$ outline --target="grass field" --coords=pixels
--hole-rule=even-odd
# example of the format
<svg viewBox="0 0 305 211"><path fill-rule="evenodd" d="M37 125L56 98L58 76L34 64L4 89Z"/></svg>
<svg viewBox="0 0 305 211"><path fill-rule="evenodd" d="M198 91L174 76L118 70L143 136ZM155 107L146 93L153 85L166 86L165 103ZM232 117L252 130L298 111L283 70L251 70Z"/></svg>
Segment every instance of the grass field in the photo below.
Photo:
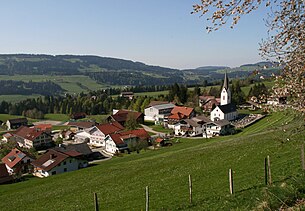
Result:
<svg viewBox="0 0 305 211"><path fill-rule="evenodd" d="M264 158L270 154L273 183L280 188L282 192L274 192L268 196L281 203L281 195L290 188L293 178L301 174L300 163L300 144L304 142L304 126L304 122L300 119L292 121L293 117L287 114L275 113L262 120L257 124L249 127L244 135L236 135L225 137L220 137L207 140L203 139L180 139L181 143L175 144L171 147L127 155L103 162L89 168L50 177L45 179L31 178L23 182L7 185L1 185L0 195L1 209L6 210L94 210L93 199L93 192L97 192L101 210L145 210L145 187L150 186L150 210L252 210L269 205L265 194L273 190L264 188ZM228 180L228 168L234 169L234 184L235 192L233 196L229 195ZM193 180L193 205L188 204L188 177L191 173ZM280 127L270 129L270 126L285 126L285 131ZM289 141L280 141L289 134ZM289 133L296 129L300 130L292 134ZM287 118L291 120L286 126Z"/></svg>
<svg viewBox="0 0 305 211"><path fill-rule="evenodd" d="M63 121L68 121L70 119L69 115L65 114L45 114L45 117L44 118L48 120L60 121L65 122Z"/></svg>
<svg viewBox="0 0 305 211"><path fill-rule="evenodd" d="M42 75L18 75L10 76L4 75L6 76L0 76L0 80L18 80L27 82L31 80L35 82L39 82L49 80L59 85L69 93L71 94L76 93L84 92L88 92L88 90L96 90L101 89L107 87L106 85L102 85L93 80L87 76L81 75L66 75L62 76L54 75L56 76ZM84 87L79 86L78 83L81 83Z"/></svg>

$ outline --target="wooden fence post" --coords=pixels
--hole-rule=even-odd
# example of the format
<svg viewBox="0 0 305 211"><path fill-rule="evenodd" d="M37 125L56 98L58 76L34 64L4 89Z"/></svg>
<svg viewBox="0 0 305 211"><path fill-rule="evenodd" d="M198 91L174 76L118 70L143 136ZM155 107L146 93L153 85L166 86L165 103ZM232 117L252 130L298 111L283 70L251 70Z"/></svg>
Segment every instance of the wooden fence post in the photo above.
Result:
<svg viewBox="0 0 305 211"><path fill-rule="evenodd" d="M192 179L190 174L189 176L189 199L191 205L192 203Z"/></svg>
<svg viewBox="0 0 305 211"><path fill-rule="evenodd" d="M150 187L146 186L146 211L149 211L149 188Z"/></svg>
<svg viewBox="0 0 305 211"><path fill-rule="evenodd" d="M305 165L304 152L304 144L302 144L301 147L301 158L302 166L302 170L305 170Z"/></svg>
<svg viewBox="0 0 305 211"><path fill-rule="evenodd" d="M268 155L265 159L265 184L267 185L271 185L272 183L271 168L270 160L270 156Z"/></svg>
<svg viewBox="0 0 305 211"><path fill-rule="evenodd" d="M233 175L233 173L232 169L229 169L229 180L230 194L232 195L234 192Z"/></svg>
<svg viewBox="0 0 305 211"><path fill-rule="evenodd" d="M97 193L94 193L94 201L95 211L99 211L98 199L97 198Z"/></svg>

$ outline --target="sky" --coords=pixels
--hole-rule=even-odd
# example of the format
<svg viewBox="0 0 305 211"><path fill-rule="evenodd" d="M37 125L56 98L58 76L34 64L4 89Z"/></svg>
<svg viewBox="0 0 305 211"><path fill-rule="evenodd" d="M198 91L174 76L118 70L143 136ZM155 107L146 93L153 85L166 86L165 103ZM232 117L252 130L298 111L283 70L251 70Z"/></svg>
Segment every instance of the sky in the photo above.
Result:
<svg viewBox="0 0 305 211"><path fill-rule="evenodd" d="M1 4L0 9L0 54L17 53L45 54L60 55L66 54L81 55L96 55L106 57L111 57L143 62L147 64L183 69L212 65L218 65L234 67L249 63L261 62L258 49L262 39L267 37L267 31L263 19L266 12L262 9L248 16L243 17L237 26L232 30L229 25L215 32L207 33L205 29L206 23L205 18L198 15L191 14L193 4L201 2L197 0L61 0L0 0Z"/></svg>

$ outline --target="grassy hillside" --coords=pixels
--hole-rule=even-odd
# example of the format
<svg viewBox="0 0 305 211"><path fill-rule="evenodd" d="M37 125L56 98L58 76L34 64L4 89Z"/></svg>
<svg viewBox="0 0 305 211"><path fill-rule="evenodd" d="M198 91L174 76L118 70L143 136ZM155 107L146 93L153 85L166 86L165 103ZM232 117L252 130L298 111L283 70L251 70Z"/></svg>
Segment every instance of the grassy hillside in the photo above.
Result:
<svg viewBox="0 0 305 211"><path fill-rule="evenodd" d="M291 114L275 113L262 120L257 124L247 128L244 133L226 137L221 137L207 140L203 139L180 139L180 143L176 144L172 147L132 154L99 163L92 167L43 179L33 178L23 182L7 185L1 185L0 194L1 209L6 210L93 210L93 192L97 192L101 210L143 210L145 206L145 185L150 187L151 210L222 210L237 209L244 210L255 209L264 204L266 191L264 187L264 158L269 154L271 158L272 172L274 184L281 186L283 192L290 187L293 176L300 174L300 145L305 134L303 120L294 118ZM227 172L230 167L234 170L235 192L234 196L229 196ZM188 204L188 174L192 174L193 182L193 205ZM278 197L275 191L274 196Z"/></svg>

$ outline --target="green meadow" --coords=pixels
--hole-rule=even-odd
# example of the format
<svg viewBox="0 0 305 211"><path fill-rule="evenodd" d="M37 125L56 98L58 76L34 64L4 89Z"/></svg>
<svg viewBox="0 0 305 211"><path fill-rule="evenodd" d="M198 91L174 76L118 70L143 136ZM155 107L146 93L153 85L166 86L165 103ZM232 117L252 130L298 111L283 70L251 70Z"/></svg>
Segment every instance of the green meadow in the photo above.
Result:
<svg viewBox="0 0 305 211"><path fill-rule="evenodd" d="M141 151L141 153L124 154L123 157L115 157L108 161L98 163L88 168L42 179L38 178L29 178L25 181L13 184L1 185L0 194L1 209L9 210L94 210L93 193L97 192L100 210L145 210L145 187L149 185L150 195L150 210L273 210L279 208L284 203L288 206L292 206L297 197L305 197L304 191L295 189L295 184L303 174L300 161L300 147L304 142L305 131L303 118L291 113L278 112L269 115L257 123L247 128L241 133L235 135L208 139L180 139L180 143L176 143L171 147L167 147L156 150ZM266 187L264 176L264 158L270 155L273 186ZM234 195L229 195L228 171L232 167L234 174ZM192 175L193 187L193 203L189 204L188 175ZM288 197L289 193L295 197ZM298 186L304 186L302 182Z"/></svg>

